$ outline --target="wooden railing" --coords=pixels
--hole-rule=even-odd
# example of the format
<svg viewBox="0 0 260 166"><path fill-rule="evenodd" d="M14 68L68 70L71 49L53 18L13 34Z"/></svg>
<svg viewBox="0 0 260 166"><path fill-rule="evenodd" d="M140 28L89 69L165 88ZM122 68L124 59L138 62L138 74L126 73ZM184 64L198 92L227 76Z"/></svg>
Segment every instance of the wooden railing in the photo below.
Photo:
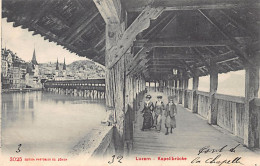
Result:
<svg viewBox="0 0 260 166"><path fill-rule="evenodd" d="M187 108L191 110L192 108L192 96L193 98L192 94L192 90L188 90L186 91L187 95L186 93L187 101Z"/></svg>
<svg viewBox="0 0 260 166"><path fill-rule="evenodd" d="M55 88L72 89L89 90L94 90L105 91L105 79L88 79L84 80L71 80L53 81L48 81L44 83L44 88Z"/></svg>
<svg viewBox="0 0 260 166"><path fill-rule="evenodd" d="M124 137L124 151L126 155L130 154L133 147L133 140L134 124L137 120L137 116L138 112L142 106L143 105L141 105L144 98L145 92L146 91L141 91L140 93L136 94L136 95L133 101L133 108L129 105L127 105L127 107L125 115L124 124L125 122Z"/></svg>
<svg viewBox="0 0 260 166"><path fill-rule="evenodd" d="M244 106L245 98L243 97L239 97L227 95L220 94L216 94L216 102L218 114L217 117L217 125L229 131L235 135L241 138L245 137L244 136L244 120L245 114L244 116L245 104ZM207 119L208 119L208 113L210 101L209 100L209 92L207 92L197 91L198 99L198 114L203 117ZM193 96L189 94L187 99L189 104L189 109L191 109L190 105L191 103L191 96ZM189 91L188 89L188 93L192 93Z"/></svg>
<svg viewBox="0 0 260 166"><path fill-rule="evenodd" d="M217 111L218 112L217 119L217 125L226 130L243 139L244 135L244 124L245 116L244 112L245 108L245 97L238 97L229 95L217 94L215 96ZM208 112L210 108L210 103L209 92L197 91L198 105L198 114L202 117L206 119L208 119ZM193 97L192 90L185 90L183 95L183 102L182 104L187 108L191 110L193 102L192 104ZM165 88L164 90L167 95L171 94L173 91L173 95L177 95L177 97L176 101L180 101L179 97L180 89L170 88ZM254 98L255 105L260 108L260 99L256 98L255 100Z"/></svg>
<svg viewBox="0 0 260 166"><path fill-rule="evenodd" d="M198 99L198 114L207 119L208 118L209 102L209 93L207 92L197 91Z"/></svg>
<svg viewBox="0 0 260 166"><path fill-rule="evenodd" d="M260 107L260 98L255 98L254 101L256 106L259 107Z"/></svg>
<svg viewBox="0 0 260 166"><path fill-rule="evenodd" d="M243 97L230 96L228 95L216 94L217 110L218 111L217 122L218 126L219 126L231 132L235 135L241 138L245 137L244 136L244 120L245 116L244 112L245 108L245 98Z"/></svg>

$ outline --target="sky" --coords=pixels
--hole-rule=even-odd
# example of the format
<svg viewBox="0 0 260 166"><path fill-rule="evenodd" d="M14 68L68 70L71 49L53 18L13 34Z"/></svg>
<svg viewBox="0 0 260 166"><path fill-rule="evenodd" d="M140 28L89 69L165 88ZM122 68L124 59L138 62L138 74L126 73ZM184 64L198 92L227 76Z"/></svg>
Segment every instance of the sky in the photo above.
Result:
<svg viewBox="0 0 260 166"><path fill-rule="evenodd" d="M223 74L219 74L218 77L218 84L217 93L229 95L240 96L245 96L245 70L241 70L239 71L231 72ZM210 82L210 78L209 76L199 77L199 85L198 90L203 91L209 92ZM192 79L190 79L189 86L190 84L189 89L191 89L192 83Z"/></svg>
<svg viewBox="0 0 260 166"><path fill-rule="evenodd" d="M2 20L2 45L3 49L6 45L6 48L11 50L15 53L21 58L26 61L30 61L32 58L34 46L35 45L36 54L36 58L38 62L38 63L42 63L55 62L59 59L59 62L63 62L64 58L66 59L66 63L68 64L78 60L84 60L88 59L84 57L79 57L79 56L64 49L60 46L56 45L56 43L45 40L39 35L32 36L33 32L29 32L28 29L23 29L19 26L14 28L12 22L8 23L5 18L3 19Z"/></svg>

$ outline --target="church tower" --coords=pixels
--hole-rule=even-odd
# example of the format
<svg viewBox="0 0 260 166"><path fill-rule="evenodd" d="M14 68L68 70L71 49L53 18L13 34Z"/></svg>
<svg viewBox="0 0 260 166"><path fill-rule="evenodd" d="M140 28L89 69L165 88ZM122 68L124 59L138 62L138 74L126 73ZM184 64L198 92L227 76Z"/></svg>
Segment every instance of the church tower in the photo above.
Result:
<svg viewBox="0 0 260 166"><path fill-rule="evenodd" d="M31 59L32 64L37 65L38 65L36 58L35 48L34 48L32 60Z"/></svg>
<svg viewBox="0 0 260 166"><path fill-rule="evenodd" d="M58 77L59 73L59 68L58 57L57 59L55 72L55 76Z"/></svg>
<svg viewBox="0 0 260 166"><path fill-rule="evenodd" d="M34 49L33 54L31 62L32 67L34 72L34 76L38 76L39 74L39 68L38 63L36 59L36 55L35 48Z"/></svg>
<svg viewBox="0 0 260 166"><path fill-rule="evenodd" d="M63 77L66 77L67 75L66 71L66 67L65 58L64 58L63 71L62 70L63 74Z"/></svg>

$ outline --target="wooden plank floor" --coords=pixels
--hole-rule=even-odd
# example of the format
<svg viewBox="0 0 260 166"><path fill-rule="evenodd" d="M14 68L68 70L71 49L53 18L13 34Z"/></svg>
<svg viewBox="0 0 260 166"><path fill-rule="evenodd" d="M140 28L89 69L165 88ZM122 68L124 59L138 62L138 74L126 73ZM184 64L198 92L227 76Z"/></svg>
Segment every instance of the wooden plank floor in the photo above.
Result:
<svg viewBox="0 0 260 166"><path fill-rule="evenodd" d="M131 156L159 156L175 155L182 156L196 156L200 148L207 146L218 149L226 145L228 147L224 149L227 150L239 144L239 139L229 133L212 126L208 124L206 120L191 112L185 109L180 105L177 106L178 112L176 119L177 121L177 128L173 130L173 134L165 135L166 130L164 124L165 119L163 116L162 123L162 129L160 133L156 132L156 130L152 129L149 131L141 131L142 124L143 118L140 113L141 109L138 112L137 120L134 126L134 131L133 148ZM238 146L237 151L245 156L260 155L258 154L248 149L241 144ZM155 104L156 96L160 93L149 92L152 96L152 100ZM159 94L163 96L163 100L166 105L167 102L167 96L161 93Z"/></svg>

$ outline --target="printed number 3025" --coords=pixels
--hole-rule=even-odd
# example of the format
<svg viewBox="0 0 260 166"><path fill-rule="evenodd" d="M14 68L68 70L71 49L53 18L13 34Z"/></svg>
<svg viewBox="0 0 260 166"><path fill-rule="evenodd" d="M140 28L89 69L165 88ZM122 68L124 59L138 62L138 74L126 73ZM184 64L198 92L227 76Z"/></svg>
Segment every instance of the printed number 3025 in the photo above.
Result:
<svg viewBox="0 0 260 166"><path fill-rule="evenodd" d="M10 161L22 161L22 157L10 157Z"/></svg>
<svg viewBox="0 0 260 166"><path fill-rule="evenodd" d="M123 158L123 156L119 155L121 156L117 156L118 162L121 163L123 163L121 161ZM116 156L114 154L112 157L112 161L108 161L109 164L112 164L113 163Z"/></svg>

